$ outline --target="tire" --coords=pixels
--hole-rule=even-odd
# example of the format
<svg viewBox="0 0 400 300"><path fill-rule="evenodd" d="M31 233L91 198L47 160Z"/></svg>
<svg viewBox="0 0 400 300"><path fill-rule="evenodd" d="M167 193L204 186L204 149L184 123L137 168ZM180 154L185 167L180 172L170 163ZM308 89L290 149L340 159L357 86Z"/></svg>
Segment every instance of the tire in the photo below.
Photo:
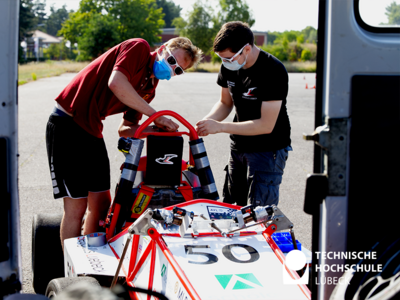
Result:
<svg viewBox="0 0 400 300"><path fill-rule="evenodd" d="M63 252L60 239L60 227L62 216L61 214L37 214L39 215L34 215L32 225L32 264L33 286L34 289L37 294L45 294L47 285L53 278L64 277L64 261Z"/></svg>
<svg viewBox="0 0 400 300"><path fill-rule="evenodd" d="M45 293L45 296L51 299L52 298L59 295L62 292L74 285L78 290L80 286L84 286L84 292L91 292L92 290L96 291L101 289L99 282L95 278L91 277L64 277L62 278L52 279L47 286ZM88 289L89 285L93 289ZM77 285L77 283L81 283L81 285ZM80 299L85 299L84 297Z"/></svg>
<svg viewBox="0 0 400 300"><path fill-rule="evenodd" d="M397 236L389 236L378 243L371 249L371 253L377 254L375 259L363 259L358 264L360 267L369 265L382 266L382 271L356 271L356 269L350 269L344 273L341 279L343 283L337 285L331 295L330 300L342 300L346 299L357 300L391 300L400 299L400 238Z"/></svg>

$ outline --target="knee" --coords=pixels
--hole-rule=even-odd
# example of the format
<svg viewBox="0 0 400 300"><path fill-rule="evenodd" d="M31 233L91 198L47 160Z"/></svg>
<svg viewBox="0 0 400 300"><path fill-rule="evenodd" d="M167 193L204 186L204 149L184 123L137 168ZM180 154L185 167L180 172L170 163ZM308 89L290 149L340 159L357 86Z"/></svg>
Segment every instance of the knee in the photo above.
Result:
<svg viewBox="0 0 400 300"><path fill-rule="evenodd" d="M88 210L91 212L102 212L102 213L107 211L110 205L111 201L111 197L109 191L105 192L97 193L90 193L89 196L89 201Z"/></svg>
<svg viewBox="0 0 400 300"><path fill-rule="evenodd" d="M87 205L87 200L86 198L78 199L64 198L64 218L70 220L82 220L83 217L86 211Z"/></svg>

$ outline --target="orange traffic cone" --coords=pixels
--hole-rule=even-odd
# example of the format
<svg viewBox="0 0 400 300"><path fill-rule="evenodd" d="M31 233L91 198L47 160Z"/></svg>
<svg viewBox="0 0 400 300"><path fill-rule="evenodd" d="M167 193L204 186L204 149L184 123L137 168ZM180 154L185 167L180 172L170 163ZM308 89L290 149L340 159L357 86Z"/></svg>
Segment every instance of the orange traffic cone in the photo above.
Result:
<svg viewBox="0 0 400 300"><path fill-rule="evenodd" d="M306 83L305 89L308 89L308 84Z"/></svg>
<svg viewBox="0 0 400 300"><path fill-rule="evenodd" d="M311 88L314 89L316 88L315 85Z"/></svg>

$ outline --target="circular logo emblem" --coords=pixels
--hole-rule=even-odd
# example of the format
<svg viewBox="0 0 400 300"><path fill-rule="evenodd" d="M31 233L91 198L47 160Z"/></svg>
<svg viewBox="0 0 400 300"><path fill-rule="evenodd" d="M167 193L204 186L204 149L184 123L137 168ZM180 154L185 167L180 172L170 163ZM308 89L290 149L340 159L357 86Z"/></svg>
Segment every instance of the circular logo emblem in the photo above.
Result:
<svg viewBox="0 0 400 300"><path fill-rule="evenodd" d="M301 269L305 266L306 262L306 257L304 253L299 250L291 250L286 256L286 263L289 268L296 271Z"/></svg>
<svg viewBox="0 0 400 300"><path fill-rule="evenodd" d="M178 281L177 281L174 288L174 292L177 293L178 291L179 284Z"/></svg>

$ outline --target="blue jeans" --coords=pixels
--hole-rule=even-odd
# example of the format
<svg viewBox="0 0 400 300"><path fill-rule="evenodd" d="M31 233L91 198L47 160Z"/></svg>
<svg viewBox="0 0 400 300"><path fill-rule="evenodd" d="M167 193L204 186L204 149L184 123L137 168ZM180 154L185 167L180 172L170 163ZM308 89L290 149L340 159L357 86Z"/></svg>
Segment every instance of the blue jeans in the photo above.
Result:
<svg viewBox="0 0 400 300"><path fill-rule="evenodd" d="M225 167L226 175L223 193L223 202L244 206L250 204L257 206L274 205L278 205L279 201L279 186L282 181L282 177L288 156L288 152L293 150L291 146L287 146L286 148L275 151L264 152L244 153L232 150L228 165Z"/></svg>

